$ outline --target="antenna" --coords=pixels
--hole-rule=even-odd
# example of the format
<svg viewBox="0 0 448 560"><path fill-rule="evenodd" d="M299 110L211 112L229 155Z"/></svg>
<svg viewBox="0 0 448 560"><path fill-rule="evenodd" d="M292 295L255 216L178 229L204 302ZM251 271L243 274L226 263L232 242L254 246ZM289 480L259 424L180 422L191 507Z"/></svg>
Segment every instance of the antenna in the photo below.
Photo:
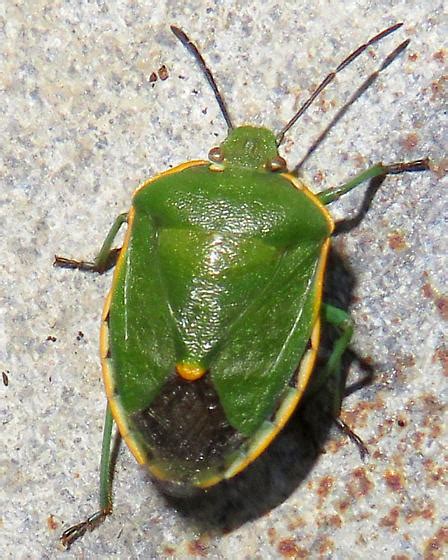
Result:
<svg viewBox="0 0 448 560"><path fill-rule="evenodd" d="M234 128L227 109L223 98L220 93L214 78L206 63L195 44L191 41L184 31L172 24L170 27L174 34L185 47L193 56L199 65L209 84L213 90L214 94L226 123L230 132Z"/></svg>
<svg viewBox="0 0 448 560"><path fill-rule="evenodd" d="M283 142L285 135L290 129L305 112L321 92L333 81L337 74L363 53L368 47L381 40L401 27L404 23L400 22L384 30L370 39L368 42L360 46L342 61L334 71L327 75L321 83L285 126L277 135L277 147ZM407 41L405 47L403 42L392 54L393 58L388 63L387 65L407 46L408 41ZM386 66L383 66L379 71L383 70ZM391 55L387 58L390 59Z"/></svg>
<svg viewBox="0 0 448 560"><path fill-rule="evenodd" d="M299 162L295 167L293 171L297 173L304 163L317 148L326 137L335 124L342 118L351 106L375 81L383 70L384 70L406 49L411 40L407 39L395 48L384 60L379 68L367 77L363 83L359 86L344 105L335 115L328 125L313 143Z"/></svg>

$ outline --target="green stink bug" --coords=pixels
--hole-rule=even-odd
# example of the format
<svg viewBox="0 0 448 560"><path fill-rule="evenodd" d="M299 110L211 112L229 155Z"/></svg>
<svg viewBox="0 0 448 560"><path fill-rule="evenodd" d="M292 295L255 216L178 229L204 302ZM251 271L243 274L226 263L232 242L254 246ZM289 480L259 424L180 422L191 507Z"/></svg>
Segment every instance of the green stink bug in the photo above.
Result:
<svg viewBox="0 0 448 560"><path fill-rule="evenodd" d="M350 341L353 329L347 313L321 301L327 255L334 224L325 206L371 178L430 168L428 160L373 166L341 186L314 194L294 172L289 172L278 150L286 133L337 74L369 47L401 27L401 22L379 33L344 59L338 67L326 77L302 107L277 135L265 128L246 125L234 127L215 82L201 55L182 30L172 26L173 34L194 54L215 94L229 130L227 138L209 153L209 160L190 161L146 181L133 194L131 210L117 217L94 263L56 257L55 265L102 273L116 264L111 290L104 306L100 336L100 354L108 403L103 438L100 487L100 511L64 532L62 542L67 546L111 513L111 437L113 421L137 460L170 489L208 488L241 472L263 452L282 429L309 387L319 344L321 321L326 321L339 329L340 335L317 385L340 372L340 360ZM357 96L408 46L408 39L392 51L376 72L367 78ZM112 249L115 237L123 223L128 225L122 249Z"/></svg>

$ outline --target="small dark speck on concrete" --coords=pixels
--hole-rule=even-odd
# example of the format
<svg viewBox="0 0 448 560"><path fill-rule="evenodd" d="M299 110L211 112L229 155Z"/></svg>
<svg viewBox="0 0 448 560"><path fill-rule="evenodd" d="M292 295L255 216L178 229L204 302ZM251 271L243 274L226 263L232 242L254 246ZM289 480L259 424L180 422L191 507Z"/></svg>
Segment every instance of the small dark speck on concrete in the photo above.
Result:
<svg viewBox="0 0 448 560"><path fill-rule="evenodd" d="M169 76L168 70L166 66L167 65L162 65L159 69L158 71L158 75L160 79L160 80L165 81Z"/></svg>

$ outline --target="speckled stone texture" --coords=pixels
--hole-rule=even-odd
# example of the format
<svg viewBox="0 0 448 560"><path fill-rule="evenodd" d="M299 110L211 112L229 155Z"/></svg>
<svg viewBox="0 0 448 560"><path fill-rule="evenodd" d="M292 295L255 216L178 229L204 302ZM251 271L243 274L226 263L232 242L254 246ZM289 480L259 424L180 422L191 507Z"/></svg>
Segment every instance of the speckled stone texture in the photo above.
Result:
<svg viewBox="0 0 448 560"><path fill-rule="evenodd" d="M446 94L445 90L447 21L442 0L317 2L231 1L5 2L0 6L0 129L1 181L0 366L10 383L1 387L0 556L4 559L261 559L298 558L365 559L439 559L447 556L446 495L444 488L447 449L444 428L448 358L446 326L448 315L447 270ZM51 268L54 253L92 259L117 213L127 210L132 189L149 176L186 160L202 158L226 133L212 93L191 58L171 34L169 24L181 26L196 40L219 82L234 121L264 124L278 131L314 88L350 51L397 20L406 24L344 71L287 136L282 152L292 168L364 79L406 36L412 40L408 49L348 111L304 165L303 173L316 190L338 184L373 163L415 159L429 155L436 162L434 171L385 179L359 226L336 237L327 297L350 308L357 328L352 347L374 372L372 383L349 393L342 416L369 446L370 455L363 463L354 445L311 411L306 420L297 415L269 453L236 481L194 501L166 500L123 447L118 458L114 515L66 553L58 549L60 531L95 510L104 400L97 347L100 310L111 278ZM367 190L360 188L330 208L337 219L355 217ZM367 375L361 360L352 360L348 370L350 385ZM317 432L310 438L309 419ZM165 81L157 74L166 65Z"/></svg>

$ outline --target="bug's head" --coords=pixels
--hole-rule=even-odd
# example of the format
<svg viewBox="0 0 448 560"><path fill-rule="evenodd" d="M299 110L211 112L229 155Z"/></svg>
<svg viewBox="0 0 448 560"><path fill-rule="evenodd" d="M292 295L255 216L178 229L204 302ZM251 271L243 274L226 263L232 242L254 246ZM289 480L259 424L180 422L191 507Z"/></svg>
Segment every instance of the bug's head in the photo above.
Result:
<svg viewBox="0 0 448 560"><path fill-rule="evenodd" d="M226 138L219 147L215 147L211 149L208 156L215 170L222 170L227 167L231 166L263 170L270 172L277 171L283 172L287 170L286 162L278 153L275 135L268 128L249 126L240 126L231 130Z"/></svg>

